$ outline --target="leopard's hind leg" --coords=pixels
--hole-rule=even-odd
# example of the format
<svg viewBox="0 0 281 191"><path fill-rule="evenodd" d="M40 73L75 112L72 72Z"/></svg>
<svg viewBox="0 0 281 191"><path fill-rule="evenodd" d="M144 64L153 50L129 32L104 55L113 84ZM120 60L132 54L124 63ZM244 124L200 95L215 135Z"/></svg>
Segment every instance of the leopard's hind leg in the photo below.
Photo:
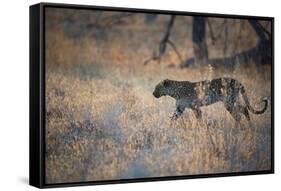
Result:
<svg viewBox="0 0 281 191"><path fill-rule="evenodd" d="M236 104L236 106L233 104L225 104L225 107L226 109L231 115L235 121L235 128L238 128L238 126L241 126L241 115L239 111L239 108Z"/></svg>
<svg viewBox="0 0 281 191"><path fill-rule="evenodd" d="M250 128L253 128L253 124L252 124L248 109L247 107L240 105L238 105L240 113L242 113L246 118L248 122Z"/></svg>
<svg viewBox="0 0 281 191"><path fill-rule="evenodd" d="M250 128L254 127L253 126L251 122L251 120L248 109L244 106L238 103L236 103L231 106L233 107L226 107L226 108L230 113L235 120L236 122L235 127L238 127L239 126L244 129L241 125L241 114L243 114L246 118L248 122Z"/></svg>

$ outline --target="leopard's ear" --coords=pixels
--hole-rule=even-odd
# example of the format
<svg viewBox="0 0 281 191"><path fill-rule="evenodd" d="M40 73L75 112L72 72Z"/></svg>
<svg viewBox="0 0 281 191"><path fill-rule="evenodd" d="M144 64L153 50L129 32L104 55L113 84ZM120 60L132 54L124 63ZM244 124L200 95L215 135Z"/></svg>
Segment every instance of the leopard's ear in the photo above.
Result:
<svg viewBox="0 0 281 191"><path fill-rule="evenodd" d="M168 86L169 82L169 79L165 79L163 82L164 87L165 86Z"/></svg>

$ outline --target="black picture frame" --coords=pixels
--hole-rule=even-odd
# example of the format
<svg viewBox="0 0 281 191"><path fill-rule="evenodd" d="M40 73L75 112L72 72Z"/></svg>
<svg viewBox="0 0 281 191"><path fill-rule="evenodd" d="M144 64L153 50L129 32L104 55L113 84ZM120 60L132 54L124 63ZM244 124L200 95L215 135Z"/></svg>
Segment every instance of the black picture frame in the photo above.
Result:
<svg viewBox="0 0 281 191"><path fill-rule="evenodd" d="M274 17L264 17L244 15L217 14L209 13L202 13L162 10L140 9L113 7L109 7L65 4L45 3L40 3L35 5L30 6L30 86L30 112L29 147L30 151L29 156L29 184L39 188L47 188L73 186L95 185L104 184L129 183L155 181L162 181L184 179L205 178L216 177L239 176L248 175L269 174L274 173ZM157 177L151 178L122 179L118 180L89 181L89 182L69 182L62 183L46 184L45 179L45 161L44 159L46 150L45 149L45 24L45 11L46 7L95 10L116 11L127 11L137 13L150 13L176 15L201 16L224 18L232 18L255 19L270 21L272 25L271 30L272 37L271 48L272 49L271 56L272 60L271 71L271 122L272 126L271 135L271 169L260 171L240 172L236 172L212 174L202 174L178 176Z"/></svg>

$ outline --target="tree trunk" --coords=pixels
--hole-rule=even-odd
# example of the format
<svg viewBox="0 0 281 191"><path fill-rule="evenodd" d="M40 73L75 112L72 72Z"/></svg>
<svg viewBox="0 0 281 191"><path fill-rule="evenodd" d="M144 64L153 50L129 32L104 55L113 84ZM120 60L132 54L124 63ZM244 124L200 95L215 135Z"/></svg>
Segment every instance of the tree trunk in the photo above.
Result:
<svg viewBox="0 0 281 191"><path fill-rule="evenodd" d="M235 54L231 56L223 58L218 58L208 59L208 49L207 49L205 33L206 19L201 17L193 17L193 25L192 38L194 49L194 58L190 58L180 65L181 68L187 67L193 64L210 64L215 67L223 67L233 69L236 64L239 63L247 64L253 61L256 65L260 75L264 75L264 65L268 64L271 65L271 59L272 61L271 52L271 34L267 31L263 27L257 20L249 20L249 23L255 31L258 38L259 39L255 47L243 51Z"/></svg>
<svg viewBox="0 0 281 191"><path fill-rule="evenodd" d="M201 17L195 16L194 18L193 16L192 33L192 37L194 54L195 62L196 64L200 65L208 62L208 52L206 40L206 19L205 17Z"/></svg>

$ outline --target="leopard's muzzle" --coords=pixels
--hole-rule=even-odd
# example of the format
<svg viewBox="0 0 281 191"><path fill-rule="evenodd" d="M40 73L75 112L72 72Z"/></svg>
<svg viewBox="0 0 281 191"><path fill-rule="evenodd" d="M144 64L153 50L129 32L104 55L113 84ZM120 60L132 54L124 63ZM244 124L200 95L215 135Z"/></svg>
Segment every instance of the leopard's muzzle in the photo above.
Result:
<svg viewBox="0 0 281 191"><path fill-rule="evenodd" d="M153 94L155 98L157 98L161 97L160 94L156 91L154 91Z"/></svg>

